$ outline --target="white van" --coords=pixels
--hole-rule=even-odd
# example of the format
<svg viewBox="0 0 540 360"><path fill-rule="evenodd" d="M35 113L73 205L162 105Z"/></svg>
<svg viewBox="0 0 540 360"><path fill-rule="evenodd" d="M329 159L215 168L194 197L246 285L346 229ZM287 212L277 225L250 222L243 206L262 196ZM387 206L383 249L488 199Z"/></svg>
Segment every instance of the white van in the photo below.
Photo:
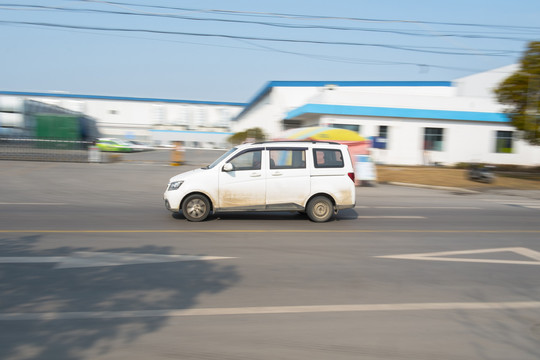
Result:
<svg viewBox="0 0 540 360"><path fill-rule="evenodd" d="M329 142L285 141L283 142L267 142L244 144L231 149L207 167L182 173L171 178L164 194L165 206L172 212L182 212L185 218L191 221L202 221L211 213L230 211L294 211L305 212L313 222L327 222L338 210L355 207L355 193L354 170L347 145Z"/></svg>

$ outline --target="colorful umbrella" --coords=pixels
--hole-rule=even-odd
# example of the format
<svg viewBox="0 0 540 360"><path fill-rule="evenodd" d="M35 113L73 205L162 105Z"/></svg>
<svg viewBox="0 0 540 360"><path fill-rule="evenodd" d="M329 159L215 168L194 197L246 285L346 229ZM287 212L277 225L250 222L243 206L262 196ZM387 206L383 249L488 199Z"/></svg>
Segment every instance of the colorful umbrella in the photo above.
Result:
<svg viewBox="0 0 540 360"><path fill-rule="evenodd" d="M329 141L344 142L362 142L367 140L355 131L345 129L326 127L308 127L304 128L291 129L284 132L278 139L299 140Z"/></svg>
<svg viewBox="0 0 540 360"><path fill-rule="evenodd" d="M354 156L368 154L371 142L352 130L328 127L306 127L304 128L290 129L281 134L276 140L300 140L323 141L332 141L347 145L354 162Z"/></svg>

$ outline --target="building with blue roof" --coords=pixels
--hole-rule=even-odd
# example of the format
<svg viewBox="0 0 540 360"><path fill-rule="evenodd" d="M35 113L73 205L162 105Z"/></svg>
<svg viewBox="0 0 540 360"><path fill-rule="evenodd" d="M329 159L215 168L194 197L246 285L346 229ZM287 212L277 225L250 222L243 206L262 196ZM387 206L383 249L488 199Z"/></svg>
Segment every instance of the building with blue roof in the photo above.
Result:
<svg viewBox="0 0 540 360"><path fill-rule="evenodd" d="M376 162L389 164L406 165L451 164L477 162L499 164L540 165L540 148L530 145L519 139L519 134L511 124L503 108L495 99L493 89L503 80L517 69L516 64L452 81L303 81L271 81L258 92L233 121L233 131L237 132L254 127L260 127L271 137L280 137L280 133L293 128L312 126L326 126L350 129L372 140L371 155Z"/></svg>
<svg viewBox="0 0 540 360"><path fill-rule="evenodd" d="M400 165L448 164L475 162L498 164L540 165L540 149L519 139L519 133L511 124L502 107L495 99L493 89L504 79L517 70L517 64L449 81L270 81L246 103L148 98L57 93L0 91L0 134L16 134L26 126L28 115L25 106L29 101L40 102L95 119L102 136L148 141L157 144L167 144L176 141L183 141L188 145L215 147L229 146L226 140L233 133L256 127L262 128L270 138L275 138L288 129L311 126L328 126L353 130L372 141L371 153L375 162Z"/></svg>
<svg viewBox="0 0 540 360"><path fill-rule="evenodd" d="M169 99L75 94L65 93L0 91L0 133L11 136L19 134L29 134L28 119L36 112L29 109L28 104L42 103L46 106L52 106L70 113L76 113L90 117L96 121L102 137L107 137L142 140L155 144L168 144L174 141L184 141L187 145L194 144L211 147L228 147L227 138L231 135L230 128L231 121L245 107L245 103Z"/></svg>

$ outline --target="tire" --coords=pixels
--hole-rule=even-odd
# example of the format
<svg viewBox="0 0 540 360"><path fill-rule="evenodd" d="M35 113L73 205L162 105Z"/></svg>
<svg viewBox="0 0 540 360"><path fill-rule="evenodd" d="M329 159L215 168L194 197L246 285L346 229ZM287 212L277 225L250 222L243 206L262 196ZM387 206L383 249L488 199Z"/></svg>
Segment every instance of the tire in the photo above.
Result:
<svg viewBox="0 0 540 360"><path fill-rule="evenodd" d="M306 212L309 218L314 222L325 222L331 219L333 215L334 211L333 202L324 196L316 196L308 202Z"/></svg>
<svg viewBox="0 0 540 360"><path fill-rule="evenodd" d="M183 203L182 208L182 212L184 216L188 221L197 222L205 220L208 216L210 212L210 202L206 196L199 194L195 194L187 197Z"/></svg>

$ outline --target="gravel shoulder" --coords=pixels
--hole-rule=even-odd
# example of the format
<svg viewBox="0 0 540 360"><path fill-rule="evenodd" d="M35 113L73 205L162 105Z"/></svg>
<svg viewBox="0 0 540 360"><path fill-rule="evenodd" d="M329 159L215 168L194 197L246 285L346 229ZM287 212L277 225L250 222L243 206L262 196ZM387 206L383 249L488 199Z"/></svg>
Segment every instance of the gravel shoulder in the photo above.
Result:
<svg viewBox="0 0 540 360"><path fill-rule="evenodd" d="M378 183L390 183L394 182L425 185L461 188L480 191L484 190L497 189L534 190L540 190L540 174L516 173L496 173L496 180L491 184L486 184L469 180L467 178L466 170L449 168L433 167L413 167L385 166L377 165L377 172Z"/></svg>

